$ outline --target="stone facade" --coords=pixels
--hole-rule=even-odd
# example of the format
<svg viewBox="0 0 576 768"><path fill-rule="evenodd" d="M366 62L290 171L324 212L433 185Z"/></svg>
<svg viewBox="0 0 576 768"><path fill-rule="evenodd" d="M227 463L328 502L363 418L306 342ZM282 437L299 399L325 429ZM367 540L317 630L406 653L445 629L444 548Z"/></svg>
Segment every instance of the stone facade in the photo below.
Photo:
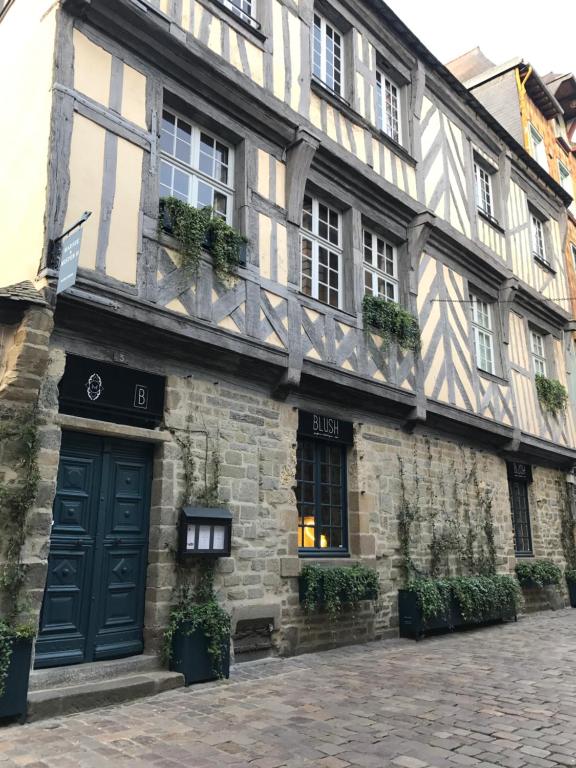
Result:
<svg viewBox="0 0 576 768"><path fill-rule="evenodd" d="M276 651L284 655L394 635L397 630L397 592L403 583L403 563L399 539L399 514L404 504L417 511L410 538L411 556L418 571L429 573L434 536L450 541L438 564L438 574L466 574L467 536L473 536L472 550L477 558L485 544L482 527L488 513L493 523L499 573L513 572L515 562L506 461L492 451L439 434L411 432L388 417L355 416L354 445L348 450L348 489L349 559L305 560L298 557L295 483L298 410L312 407L299 399L278 400L264 387L254 386L239 378L218 376L171 361L155 359L153 367L167 376L164 425L156 432L58 415L58 383L64 372L66 344L55 340L50 351L50 363L40 396L42 484L27 549L28 559L38 566L32 570L33 606L40 611L49 543L52 500L55 492L61 429L72 428L134 439L144 438L155 441L152 492L150 538L146 593L146 643L148 650L158 649L176 587L183 582L194 582L197 568L176 566L178 512L184 503L220 503L233 511L232 556L218 561L216 583L218 595L233 617L234 628L239 621L267 619L274 628L272 639ZM382 593L378 601L344 613L334 625L323 614L307 616L300 607L297 577L303 562L322 562L326 565L361 562L379 572ZM535 556L564 563L560 532L560 505L566 502L565 475L553 469L534 467L529 499ZM333 406L331 410L346 419L346 412Z"/></svg>

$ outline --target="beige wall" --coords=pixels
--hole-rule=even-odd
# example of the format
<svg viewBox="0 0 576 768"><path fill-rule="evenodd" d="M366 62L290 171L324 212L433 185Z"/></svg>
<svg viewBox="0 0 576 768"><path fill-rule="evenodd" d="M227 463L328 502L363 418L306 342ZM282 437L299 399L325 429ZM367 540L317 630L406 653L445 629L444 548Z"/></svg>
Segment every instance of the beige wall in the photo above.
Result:
<svg viewBox="0 0 576 768"><path fill-rule="evenodd" d="M48 0L39 2L17 2L10 9L0 25L0 101L3 106L0 128L0 165L3 181L0 202L0 231L2 235L2 251L0 257L0 285L7 285L35 277L40 263L44 241L44 214L46 199L48 152L50 129L51 93L55 31L56 4Z"/></svg>

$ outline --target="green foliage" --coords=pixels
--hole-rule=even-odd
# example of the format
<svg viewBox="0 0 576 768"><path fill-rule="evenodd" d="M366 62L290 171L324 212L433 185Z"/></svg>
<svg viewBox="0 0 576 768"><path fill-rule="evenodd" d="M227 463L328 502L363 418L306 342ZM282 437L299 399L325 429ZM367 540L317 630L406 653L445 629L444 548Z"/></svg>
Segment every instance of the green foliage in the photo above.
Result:
<svg viewBox="0 0 576 768"><path fill-rule="evenodd" d="M166 229L168 220L172 235L179 241L182 251L182 267L195 275L198 273L202 248L209 250L212 256L214 272L219 280L224 281L234 275L239 264L241 248L248 240L232 228L219 216L213 215L213 209L208 207L196 208L174 197L165 197L160 199L160 228Z"/></svg>
<svg viewBox="0 0 576 768"><path fill-rule="evenodd" d="M301 601L305 610L311 612L324 609L332 621L347 605L356 605L362 600L377 600L379 593L379 584L378 575L376 571L357 564L350 567L323 568L317 565L306 565L302 570L300 577Z"/></svg>
<svg viewBox="0 0 576 768"><path fill-rule="evenodd" d="M566 581L572 583L576 583L576 569L566 569L565 573L565 577Z"/></svg>
<svg viewBox="0 0 576 768"><path fill-rule="evenodd" d="M561 541L567 569L576 571L576 523L572 511L573 486L569 486L564 480L558 477L556 482L558 490L561 531Z"/></svg>
<svg viewBox="0 0 576 768"><path fill-rule="evenodd" d="M5 694L5 685L12 655L13 643L18 640L33 638L35 633L33 628L26 625L12 626L0 619L0 698Z"/></svg>
<svg viewBox="0 0 576 768"><path fill-rule="evenodd" d="M530 586L535 585L541 588L545 586L561 584L562 572L559 566L548 560L526 560L517 563L515 569L518 580L522 585Z"/></svg>
<svg viewBox="0 0 576 768"><path fill-rule="evenodd" d="M397 304L380 297L366 295L363 301L363 316L365 329L369 327L378 332L387 340L394 339L402 349L418 352L421 346L420 329L416 318Z"/></svg>
<svg viewBox="0 0 576 768"><path fill-rule="evenodd" d="M565 387L557 380L548 378L540 374L536 374L535 381L538 399L543 409L555 416L560 412L565 411L568 399L568 393Z"/></svg>
<svg viewBox="0 0 576 768"><path fill-rule="evenodd" d="M430 579L422 578L411 580L406 588L415 594L424 620L443 619L450 622L450 611L452 604L459 609L465 622L470 623L495 618L503 614L508 615L517 612L522 598L517 581L513 577L506 575L456 577L445 579Z"/></svg>
<svg viewBox="0 0 576 768"><path fill-rule="evenodd" d="M171 610L169 624L164 634L164 641L162 655L166 663L170 660L172 653L172 643L175 633L182 632L188 636L199 630L205 635L208 641L208 652L211 658L213 672L218 678L223 678L223 653L230 641L231 626L230 617L226 611L218 604L214 591L214 574L212 562L201 574L194 593L187 583L178 589L175 602Z"/></svg>

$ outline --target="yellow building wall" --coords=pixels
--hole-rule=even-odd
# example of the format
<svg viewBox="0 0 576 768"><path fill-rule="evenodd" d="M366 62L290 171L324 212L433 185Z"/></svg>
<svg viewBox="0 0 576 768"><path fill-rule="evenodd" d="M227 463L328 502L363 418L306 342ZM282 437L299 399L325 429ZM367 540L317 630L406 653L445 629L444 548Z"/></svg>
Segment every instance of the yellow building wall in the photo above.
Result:
<svg viewBox="0 0 576 768"><path fill-rule="evenodd" d="M13 4L0 24L0 102L3 106L0 124L0 165L3 182L3 192L0 207L0 230L2 241L0 256L0 285L8 285L36 277L41 260L44 243L44 216L46 200L54 51L57 5L50 0L32 3L18 2Z"/></svg>

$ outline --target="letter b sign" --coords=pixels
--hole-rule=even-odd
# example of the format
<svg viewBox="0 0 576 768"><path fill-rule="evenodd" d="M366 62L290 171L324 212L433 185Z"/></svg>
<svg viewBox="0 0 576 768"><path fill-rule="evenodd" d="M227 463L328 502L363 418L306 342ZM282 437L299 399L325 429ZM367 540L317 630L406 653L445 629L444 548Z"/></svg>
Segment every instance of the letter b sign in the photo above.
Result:
<svg viewBox="0 0 576 768"><path fill-rule="evenodd" d="M134 401L134 407L141 409L148 409L148 386L136 384L135 388Z"/></svg>

